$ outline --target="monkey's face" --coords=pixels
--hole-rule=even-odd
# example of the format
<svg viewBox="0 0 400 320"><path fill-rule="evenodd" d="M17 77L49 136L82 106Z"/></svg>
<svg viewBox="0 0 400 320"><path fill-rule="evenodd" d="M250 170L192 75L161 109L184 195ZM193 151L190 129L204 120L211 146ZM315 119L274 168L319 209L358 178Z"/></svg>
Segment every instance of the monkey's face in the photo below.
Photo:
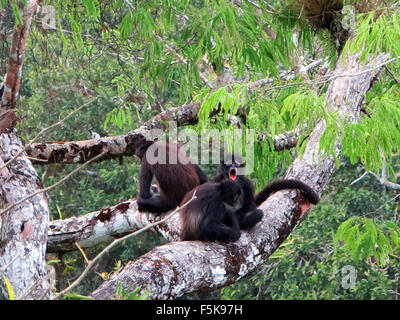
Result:
<svg viewBox="0 0 400 320"><path fill-rule="evenodd" d="M221 170L220 170L224 177L231 180L231 181L235 181L238 175L238 168L244 168L244 163L240 163L234 162L235 163L227 164L222 164L221 166Z"/></svg>
<svg viewBox="0 0 400 320"><path fill-rule="evenodd" d="M148 148L148 147L154 143L154 141L147 141L144 137L142 140L138 142L135 151L135 155L142 159Z"/></svg>
<svg viewBox="0 0 400 320"><path fill-rule="evenodd" d="M234 212L241 208L242 199L241 194L242 193L237 193L239 194L234 194L233 197L227 198L224 202L225 207L228 211L233 212Z"/></svg>
<svg viewBox="0 0 400 320"><path fill-rule="evenodd" d="M232 181L235 181L237 177L238 173L238 168L243 168L245 167L245 163L244 159L240 156L235 154L227 154L229 155L225 157L223 162L220 167L220 173L226 178Z"/></svg>
<svg viewBox="0 0 400 320"><path fill-rule="evenodd" d="M238 210L241 206L242 200L242 193L241 189L239 185L229 180L225 180L227 181L221 182L221 196L226 208L230 211L234 211Z"/></svg>

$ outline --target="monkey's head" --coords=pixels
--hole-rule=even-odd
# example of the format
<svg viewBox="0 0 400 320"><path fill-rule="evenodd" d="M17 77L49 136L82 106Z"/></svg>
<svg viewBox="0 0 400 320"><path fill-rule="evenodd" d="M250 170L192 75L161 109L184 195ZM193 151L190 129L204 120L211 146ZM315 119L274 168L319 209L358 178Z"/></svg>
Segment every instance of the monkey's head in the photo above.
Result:
<svg viewBox="0 0 400 320"><path fill-rule="evenodd" d="M155 142L153 141L149 141L144 138L138 142L135 151L135 155L142 159L145 153L149 147L151 145Z"/></svg>
<svg viewBox="0 0 400 320"><path fill-rule="evenodd" d="M224 160L220 167L220 174L221 174L226 178L230 180L235 181L237 177L238 173L237 174L238 168L244 168L245 166L245 162L243 158L239 155L235 154L228 154L224 159Z"/></svg>
<svg viewBox="0 0 400 320"><path fill-rule="evenodd" d="M241 207L242 199L242 191L240 185L237 184L230 180L225 180L220 183L220 187L219 185L222 200L226 208L232 211L239 209Z"/></svg>

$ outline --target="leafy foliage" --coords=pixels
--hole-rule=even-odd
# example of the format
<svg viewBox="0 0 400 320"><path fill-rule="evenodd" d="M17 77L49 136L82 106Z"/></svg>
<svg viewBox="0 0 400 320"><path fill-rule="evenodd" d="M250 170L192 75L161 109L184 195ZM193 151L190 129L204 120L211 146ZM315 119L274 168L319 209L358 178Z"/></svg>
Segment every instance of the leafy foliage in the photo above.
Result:
<svg viewBox="0 0 400 320"><path fill-rule="evenodd" d="M344 222L340 225L335 236L335 244L338 245L338 240L343 240L346 244L347 248L352 252L353 259L359 263L360 259L365 260L372 257L376 259L379 266L384 267L386 265L389 254L393 253L392 248L386 236L377 227L372 219L361 217L359 223L357 223L357 218L353 217ZM398 242L398 238L395 237L395 241Z"/></svg>
<svg viewBox="0 0 400 320"><path fill-rule="evenodd" d="M394 12L390 15L384 14L380 14L378 18L376 18L376 11L358 15L355 40L351 42L347 42L344 50L349 50L349 52L361 52L361 59L365 61L370 54L376 54L382 52L388 52L394 56L400 56L400 48L396 45L400 40L400 29L399 22L400 16L398 12Z"/></svg>
<svg viewBox="0 0 400 320"><path fill-rule="evenodd" d="M349 124L346 128L343 137L343 153L348 156L351 162L354 163L359 159L365 166L367 170L371 170L376 172L381 168L383 160L390 161L393 154L398 154L400 150L400 134L399 130L400 124L400 111L398 107L400 100L399 85L397 84L392 86L388 89L382 87L383 95L377 95L369 102L367 111L371 116L365 117L357 124Z"/></svg>

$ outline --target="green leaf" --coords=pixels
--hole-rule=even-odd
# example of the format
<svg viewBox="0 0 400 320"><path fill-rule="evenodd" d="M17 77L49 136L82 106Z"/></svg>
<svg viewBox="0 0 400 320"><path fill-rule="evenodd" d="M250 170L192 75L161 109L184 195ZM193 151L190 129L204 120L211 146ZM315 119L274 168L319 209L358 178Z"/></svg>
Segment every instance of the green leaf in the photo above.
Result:
<svg viewBox="0 0 400 320"><path fill-rule="evenodd" d="M122 38L126 40L131 34L133 27L133 16L131 12L132 11L128 11L122 19L118 29Z"/></svg>
<svg viewBox="0 0 400 320"><path fill-rule="evenodd" d="M99 14L99 8L98 10L99 3L98 5L98 0L82 0L83 5L84 5L87 12L89 16L96 18L98 18Z"/></svg>

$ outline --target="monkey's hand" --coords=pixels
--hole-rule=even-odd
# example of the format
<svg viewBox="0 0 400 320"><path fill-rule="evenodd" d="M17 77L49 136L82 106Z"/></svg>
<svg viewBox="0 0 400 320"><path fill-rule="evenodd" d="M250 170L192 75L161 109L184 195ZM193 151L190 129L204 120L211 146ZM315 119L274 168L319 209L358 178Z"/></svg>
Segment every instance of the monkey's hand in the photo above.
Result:
<svg viewBox="0 0 400 320"><path fill-rule="evenodd" d="M240 229L249 229L251 228L260 221L262 220L263 215L263 211L259 209L255 209L257 210L247 212L243 214L239 215L239 219Z"/></svg>
<svg viewBox="0 0 400 320"><path fill-rule="evenodd" d="M150 190L152 195L158 195L160 192L158 186L153 184L152 186L151 184Z"/></svg>
<svg viewBox="0 0 400 320"><path fill-rule="evenodd" d="M143 202L144 202L142 198L139 197L137 200L137 205L139 213L140 212L146 212L145 206L144 206Z"/></svg>

